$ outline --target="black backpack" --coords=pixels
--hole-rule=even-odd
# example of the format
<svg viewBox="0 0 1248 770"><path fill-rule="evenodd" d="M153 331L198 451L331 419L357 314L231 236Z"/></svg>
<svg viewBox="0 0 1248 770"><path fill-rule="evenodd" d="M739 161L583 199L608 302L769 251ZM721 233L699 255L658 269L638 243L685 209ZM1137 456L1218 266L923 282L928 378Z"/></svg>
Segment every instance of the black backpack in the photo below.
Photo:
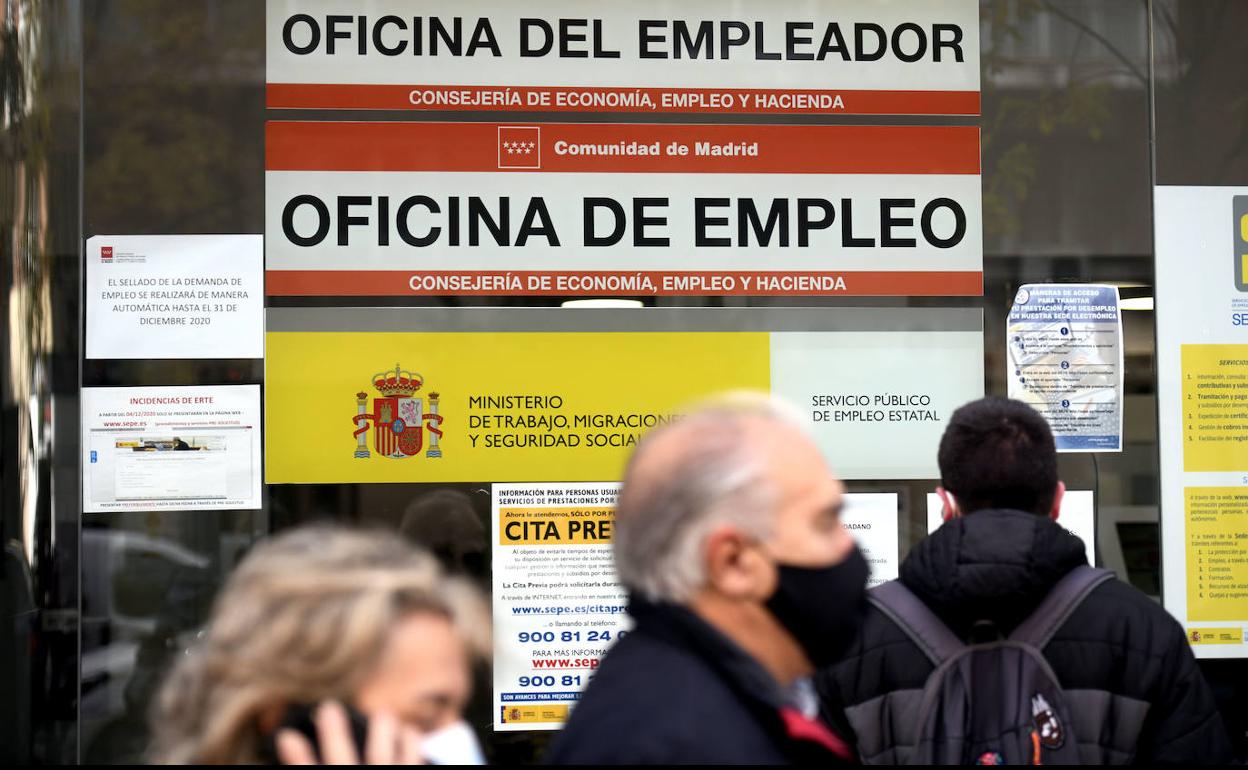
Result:
<svg viewBox="0 0 1248 770"><path fill-rule="evenodd" d="M905 631L936 667L925 683L917 713L917 740L908 757L896 757L911 764L1076 764L1080 761L1070 710L1056 676L1041 652L1059 627L1094 588L1113 577L1112 572L1083 565L1064 576L1029 617L1020 624L1008 638L973 644L964 643L920 600L897 580L882 584L871 591L868 600Z"/></svg>

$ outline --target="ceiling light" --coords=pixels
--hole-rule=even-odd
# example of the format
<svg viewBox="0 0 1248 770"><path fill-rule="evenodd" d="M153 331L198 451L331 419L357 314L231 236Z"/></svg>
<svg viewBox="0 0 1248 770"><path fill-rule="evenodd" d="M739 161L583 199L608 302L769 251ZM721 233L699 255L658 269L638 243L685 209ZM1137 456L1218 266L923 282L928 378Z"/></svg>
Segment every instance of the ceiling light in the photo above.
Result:
<svg viewBox="0 0 1248 770"><path fill-rule="evenodd" d="M628 299L614 299L603 298L599 299L583 299L567 300L561 303L563 307L578 308L639 308L644 307L644 303L640 300Z"/></svg>
<svg viewBox="0 0 1248 770"><path fill-rule="evenodd" d="M1120 301L1120 308L1123 310L1131 310L1154 311L1154 297L1150 296L1125 298Z"/></svg>

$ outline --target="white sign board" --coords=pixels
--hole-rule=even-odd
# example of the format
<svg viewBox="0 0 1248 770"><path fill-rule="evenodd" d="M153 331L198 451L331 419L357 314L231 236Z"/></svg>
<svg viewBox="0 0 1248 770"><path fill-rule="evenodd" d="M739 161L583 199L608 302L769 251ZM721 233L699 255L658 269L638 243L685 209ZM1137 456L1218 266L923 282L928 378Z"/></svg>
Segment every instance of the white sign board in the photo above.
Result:
<svg viewBox="0 0 1248 770"><path fill-rule="evenodd" d="M1067 490L1063 497L1058 523L1072 534L1080 538L1085 546L1088 564L1096 565L1095 546L1094 492L1090 491L1077 491ZM937 493L930 493L926 496L928 533L935 532L944 522L942 501Z"/></svg>
<svg viewBox="0 0 1248 770"><path fill-rule="evenodd" d="M1124 352L1118 289L1113 286L1081 284L1027 284L1018 289L1007 322L1008 373L1008 397L1027 403L1048 420L1059 452L1122 451Z"/></svg>
<svg viewBox="0 0 1248 770"><path fill-rule="evenodd" d="M973 0L848 0L822 4L790 0L753 4L712 0L635 0L629 3L556 0L509 3L474 0L412 3L401 0L268 0L266 30L268 108L572 111L651 113L704 113L979 114L980 65L978 3Z"/></svg>
<svg viewBox="0 0 1248 770"><path fill-rule="evenodd" d="M863 332L773 332L770 345L772 392L801 407L811 418L813 434L834 472L842 479L927 479L940 477L936 461L939 442L953 410L983 396L983 335L981 331Z"/></svg>
<svg viewBox="0 0 1248 770"><path fill-rule="evenodd" d="M263 235L118 235L92 237L87 241L86 359L263 358Z"/></svg>
<svg viewBox="0 0 1248 770"><path fill-rule="evenodd" d="M977 295L982 293L982 219L978 128L965 126L735 126L591 124L509 125L488 124L269 122L266 131L266 290L272 295L740 295L744 296Z"/></svg>
<svg viewBox="0 0 1248 770"><path fill-rule="evenodd" d="M1196 656L1216 658L1248 657L1248 441L1248 251L1248 187L1205 187L1157 186L1155 192L1157 355L1161 506L1163 603L1184 627Z"/></svg>
<svg viewBox="0 0 1248 770"><path fill-rule="evenodd" d="M261 509L261 454L260 389L258 385L230 386L82 388L83 509L86 513L134 510L162 510Z"/></svg>

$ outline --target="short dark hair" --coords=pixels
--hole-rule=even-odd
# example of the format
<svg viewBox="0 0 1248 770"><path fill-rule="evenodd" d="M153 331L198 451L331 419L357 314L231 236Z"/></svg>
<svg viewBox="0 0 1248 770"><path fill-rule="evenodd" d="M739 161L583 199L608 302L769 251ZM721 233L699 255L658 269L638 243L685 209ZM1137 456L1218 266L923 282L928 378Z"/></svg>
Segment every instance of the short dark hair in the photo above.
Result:
<svg viewBox="0 0 1248 770"><path fill-rule="evenodd" d="M1058 481L1056 449L1052 433L1045 419L1031 407L1019 401L998 397L988 397L966 404L954 412L940 442L938 460L942 484L956 499L963 514L985 509L1010 509L1045 515L1051 510Z"/></svg>

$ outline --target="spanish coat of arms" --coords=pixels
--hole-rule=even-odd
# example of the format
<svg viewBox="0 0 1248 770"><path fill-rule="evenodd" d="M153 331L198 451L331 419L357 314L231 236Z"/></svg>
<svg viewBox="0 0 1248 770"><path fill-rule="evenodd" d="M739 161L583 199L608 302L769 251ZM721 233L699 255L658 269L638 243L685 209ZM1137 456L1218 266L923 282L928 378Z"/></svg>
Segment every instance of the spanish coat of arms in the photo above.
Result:
<svg viewBox="0 0 1248 770"><path fill-rule="evenodd" d="M387 458L401 459L418 455L424 446L424 428L428 429L430 436L426 457L437 458L443 456L438 442L444 434L440 427L444 417L438 413L439 395L436 391L428 394L428 412L422 410L422 399L415 396L424 383L420 374L403 370L397 362L394 369L372 375L372 384L381 395L372 399L372 412L368 411L368 393L357 392L357 412L353 417L357 445L353 455L357 458L367 458L371 456L365 436L372 423L374 451Z"/></svg>

